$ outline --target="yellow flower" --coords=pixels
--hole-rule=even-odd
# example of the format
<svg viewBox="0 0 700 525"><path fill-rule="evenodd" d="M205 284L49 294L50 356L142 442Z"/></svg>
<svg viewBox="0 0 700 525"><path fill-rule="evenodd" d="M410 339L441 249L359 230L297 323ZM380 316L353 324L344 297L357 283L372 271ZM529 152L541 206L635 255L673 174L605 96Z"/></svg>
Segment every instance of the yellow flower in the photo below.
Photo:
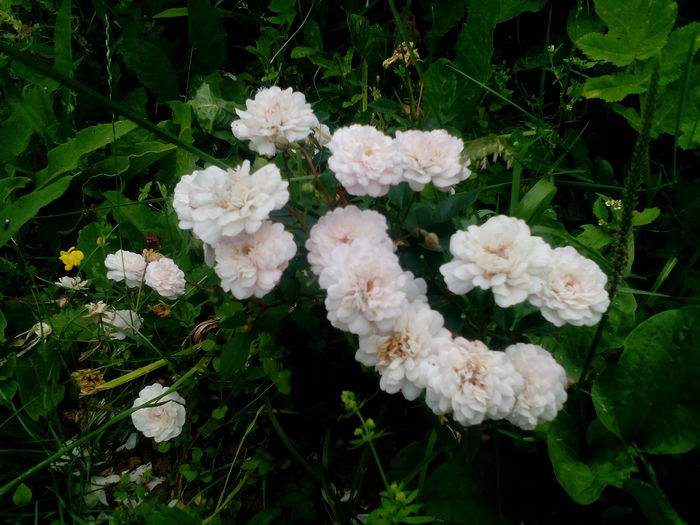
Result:
<svg viewBox="0 0 700 525"><path fill-rule="evenodd" d="M66 272L70 270L75 266L79 266L84 258L83 252L79 250L75 250L75 247L71 247L68 251L60 251L60 255L59 259L64 263Z"/></svg>

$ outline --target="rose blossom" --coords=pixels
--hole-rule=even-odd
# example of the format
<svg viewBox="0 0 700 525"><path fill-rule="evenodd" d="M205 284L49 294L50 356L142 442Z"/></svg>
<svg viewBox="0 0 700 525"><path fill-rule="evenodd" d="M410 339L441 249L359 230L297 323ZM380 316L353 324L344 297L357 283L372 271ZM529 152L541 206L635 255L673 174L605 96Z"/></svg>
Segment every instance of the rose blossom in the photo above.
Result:
<svg viewBox="0 0 700 525"><path fill-rule="evenodd" d="M457 294L464 294L476 287L484 289L492 289L496 304L502 307L507 307L523 301L538 290L541 285L541 279L546 273L552 249L541 238L531 235L529 228L525 222L517 218L500 215L492 217L480 226L472 225L465 231L458 231L450 238L450 251L455 259L441 266L440 270L450 291Z"/></svg>
<svg viewBox="0 0 700 525"><path fill-rule="evenodd" d="M242 232L253 233L258 230L271 211L281 208L289 199L288 182L282 180L279 168L273 164L268 164L251 174L249 161L245 161L234 170L225 171L215 165L194 173L194 178L189 184L188 194L194 234L204 242L215 246L223 237L234 237Z"/></svg>
<svg viewBox="0 0 700 525"><path fill-rule="evenodd" d="M504 353L490 350L481 341L468 341L461 337L454 340L445 340L440 346L438 353L426 361L421 370L422 380L426 386L426 403L437 414L445 414L452 412L455 420L465 426L480 424L485 418L498 419L504 418L511 412L517 397L524 389L524 380Z"/></svg>
<svg viewBox="0 0 700 525"><path fill-rule="evenodd" d="M128 288L140 287L143 281L147 263L143 256L140 254L124 250L118 250L116 253L107 255L105 259L105 265L107 268L107 277L115 281L125 281Z"/></svg>
<svg viewBox="0 0 700 525"><path fill-rule="evenodd" d="M112 340L124 340L128 335L132 336L136 334L142 325L142 318L134 311L127 309L118 310L108 309L101 315L103 324L105 325L105 331Z"/></svg>
<svg viewBox="0 0 700 525"><path fill-rule="evenodd" d="M509 421L525 430L532 430L539 424L555 419L558 412L563 406L567 398L566 387L568 382L565 370L555 360L549 352L537 345L521 343L517 343L506 348L505 352L525 381L525 389L517 398L516 402L511 412L507 417Z"/></svg>
<svg viewBox="0 0 700 525"><path fill-rule="evenodd" d="M577 326L591 326L597 324L611 302L605 288L607 277L595 262L580 255L574 248L568 246L552 250L549 274L545 277L542 287L529 297L530 302L541 309L542 315L556 326L562 326L567 323Z"/></svg>
<svg viewBox="0 0 700 525"><path fill-rule="evenodd" d="M445 130L440 129L429 131L410 130L403 132L397 130L395 140L396 146L400 154L403 171L402 177L414 191L421 191L430 181L439 191L448 191L460 182L468 178L472 172L468 169L469 161L463 163L460 156L464 147L463 141L459 138L451 135Z"/></svg>
<svg viewBox="0 0 700 525"><path fill-rule="evenodd" d="M365 238L390 250L394 249L393 243L387 233L387 223L384 215L372 210L361 210L355 206L351 205L344 208L338 208L323 215L311 229L306 244L308 252L308 260L312 270L318 276L327 265L333 251L339 244L350 244L359 238Z"/></svg>
<svg viewBox="0 0 700 525"><path fill-rule="evenodd" d="M271 291L279 282L283 272L296 252L296 245L292 234L284 230L283 225L279 223L265 222L257 232L249 235L241 235L232 239L224 239L215 248L216 265L214 269L221 280L221 285L224 291L230 292L238 299L245 299L251 296L262 297Z"/></svg>
<svg viewBox="0 0 700 525"><path fill-rule="evenodd" d="M148 264L145 274L145 284L152 288L160 295L168 299L175 299L184 293L185 285L185 275L179 268L171 258L163 257L158 260Z"/></svg>
<svg viewBox="0 0 700 525"><path fill-rule="evenodd" d="M192 181L198 172L196 170L194 173L182 176L181 178L174 188L173 207L178 217L178 228L185 230L189 230L193 228L194 224L192 217L192 208L189 199L189 188Z"/></svg>
<svg viewBox="0 0 700 525"><path fill-rule="evenodd" d="M405 305L407 306L394 321L389 333L372 333L360 336L359 345L355 358L366 366L374 366L381 376L379 388L391 394L401 391L408 400L416 399L422 390L419 380L420 366L423 360L435 352L435 343L441 339L450 337L449 331L445 329L443 317L423 302L417 301Z"/></svg>
<svg viewBox="0 0 700 525"><path fill-rule="evenodd" d="M155 442L167 441L177 436L181 433L186 418L185 401L177 392L172 392L155 401L154 406L138 409L130 415L135 428L148 437L154 438ZM156 383L142 389L132 405L135 408L150 402L168 390L168 389L160 384Z"/></svg>
<svg viewBox="0 0 700 525"><path fill-rule="evenodd" d="M397 185L401 180L401 163L400 156L392 139L372 126L360 125L356 124L338 129L333 135L327 146L332 154L328 161L328 166L335 174L337 179L345 188L347 192L353 195L369 195L375 197L386 195L391 185Z"/></svg>
<svg viewBox="0 0 700 525"><path fill-rule="evenodd" d="M250 140L250 148L261 155L270 156L287 148L289 143L304 139L309 135L314 127L319 127L319 122L302 93L293 91L289 88L282 90L276 86L259 90L255 97L246 101L246 110L235 109L240 119L233 122L231 126L234 136L240 140Z"/></svg>

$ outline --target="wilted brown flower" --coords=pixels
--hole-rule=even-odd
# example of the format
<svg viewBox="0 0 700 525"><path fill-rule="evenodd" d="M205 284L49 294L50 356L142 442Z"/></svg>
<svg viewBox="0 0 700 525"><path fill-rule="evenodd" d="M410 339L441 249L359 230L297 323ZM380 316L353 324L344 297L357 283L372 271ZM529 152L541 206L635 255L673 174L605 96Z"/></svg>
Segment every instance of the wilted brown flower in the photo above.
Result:
<svg viewBox="0 0 700 525"><path fill-rule="evenodd" d="M155 305L148 306L148 309L160 318L170 318L172 314L172 309L167 305L161 302Z"/></svg>
<svg viewBox="0 0 700 525"><path fill-rule="evenodd" d="M103 374L100 370L86 369L80 369L71 373L71 377L75 380L77 385L80 389L80 396L86 396L94 393L99 386L105 383Z"/></svg>
<svg viewBox="0 0 700 525"><path fill-rule="evenodd" d="M149 263L157 261L165 257L161 254L151 249L145 249L142 251L142 255L146 261L147 262Z"/></svg>

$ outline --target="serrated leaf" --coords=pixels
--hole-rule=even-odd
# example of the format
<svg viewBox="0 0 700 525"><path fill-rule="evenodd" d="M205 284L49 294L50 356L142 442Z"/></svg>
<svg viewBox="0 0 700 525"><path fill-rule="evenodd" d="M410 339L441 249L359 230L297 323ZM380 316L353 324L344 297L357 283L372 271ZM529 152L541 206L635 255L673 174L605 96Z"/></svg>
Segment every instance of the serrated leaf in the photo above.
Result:
<svg viewBox="0 0 700 525"><path fill-rule="evenodd" d="M32 496L32 491L28 486L23 483L21 483L15 490L12 497L13 504L17 506L22 506L26 505L31 502Z"/></svg>
<svg viewBox="0 0 700 525"><path fill-rule="evenodd" d="M137 127L133 121L118 121L113 124L101 124L80 130L75 137L60 145L48 152L48 165L36 174L37 187L43 187L58 177L78 167L82 156L104 147Z"/></svg>
<svg viewBox="0 0 700 525"><path fill-rule="evenodd" d="M700 369L700 362L697 358L697 349L700 345L700 307L688 307L660 313L638 325L625 340L623 353L618 363L606 369L599 377L593 387L593 401L599 418L608 429L628 442L634 442L644 451L654 454L678 454L688 451L700 444L700 384L697 380Z"/></svg>
<svg viewBox="0 0 700 525"><path fill-rule="evenodd" d="M623 71L597 77L591 77L587 79L583 87L582 93L585 98L599 98L609 102L615 102L623 100L627 95L643 93L647 91L649 82L651 77L651 68L644 68L639 72L627 71Z"/></svg>
<svg viewBox="0 0 700 525"><path fill-rule="evenodd" d="M660 85L666 85L680 78L683 66L691 67L694 56L700 48L700 23L695 22L676 29L669 36L666 46L663 48L659 62L660 68Z"/></svg>
<svg viewBox="0 0 700 525"><path fill-rule="evenodd" d="M612 237L599 227L589 224L582 225L583 232L576 237L577 240L594 250L598 250L598 251L612 243Z"/></svg>
<svg viewBox="0 0 700 525"><path fill-rule="evenodd" d="M658 218L660 214L660 210L657 208L646 208L640 212L636 211L637 210L633 211L632 222L632 226L643 226L649 224Z"/></svg>
<svg viewBox="0 0 700 525"><path fill-rule="evenodd" d="M647 59L659 53L666 43L668 35L676 19L677 5L671 0L595 0L595 11L606 24L609 30L607 34L590 33L577 40L576 44L590 59L605 60L619 66L627 66L635 60Z"/></svg>
<svg viewBox="0 0 700 525"><path fill-rule="evenodd" d="M212 4L210 0L188 0L188 29L190 41L194 49L193 58L196 65L206 73L222 68L226 59L226 34L217 9Z"/></svg>
<svg viewBox="0 0 700 525"><path fill-rule="evenodd" d="M69 187L72 177L65 177L43 188L21 197L11 205L0 210L0 225L4 225L0 229L0 247L4 246L7 242L20 228L24 224L35 216L41 208L52 202L62 196Z"/></svg>
<svg viewBox="0 0 700 525"><path fill-rule="evenodd" d="M204 131L212 134L215 130L228 128L232 120L236 118L235 105L231 102L225 100L216 95L208 83L203 83L197 90L193 99L188 101L194 112L198 122Z"/></svg>

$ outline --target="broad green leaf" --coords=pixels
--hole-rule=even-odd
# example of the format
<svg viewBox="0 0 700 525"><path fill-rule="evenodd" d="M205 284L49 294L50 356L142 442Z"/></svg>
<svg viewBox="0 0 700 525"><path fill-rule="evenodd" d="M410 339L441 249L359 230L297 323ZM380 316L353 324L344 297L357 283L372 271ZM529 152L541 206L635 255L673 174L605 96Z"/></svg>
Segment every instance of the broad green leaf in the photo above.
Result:
<svg viewBox="0 0 700 525"><path fill-rule="evenodd" d="M12 400L18 389L18 383L13 380L0 380L0 405L10 405L11 400Z"/></svg>
<svg viewBox="0 0 700 525"><path fill-rule="evenodd" d="M26 177L8 177L0 179L0 203L4 203L7 199L15 190L23 188L31 180Z"/></svg>
<svg viewBox="0 0 700 525"><path fill-rule="evenodd" d="M168 57L161 48L154 44L141 38L133 27L129 26L125 31L122 40L122 44L119 49L128 67L133 70L138 78L158 99L163 102L176 99L179 91L177 78L173 66Z"/></svg>
<svg viewBox="0 0 700 525"><path fill-rule="evenodd" d="M181 237L168 221L162 212L153 211L145 205L126 198L118 191L110 191L102 193L106 199L105 208L109 209L119 223L123 233L127 231L130 235L125 235L133 244L135 250L140 251L143 244L143 237L147 234L153 234L162 239L164 247L168 252L172 253L178 250Z"/></svg>
<svg viewBox="0 0 700 525"><path fill-rule="evenodd" d="M216 130L228 128L232 120L236 119L235 106L233 103L222 98L213 92L212 87L207 83L202 83L197 90L193 99L189 101L199 124L205 132L212 133Z"/></svg>
<svg viewBox="0 0 700 525"><path fill-rule="evenodd" d="M684 66L691 67L693 58L700 47L700 23L694 22L676 29L669 35L667 45L663 48L659 62L660 68L660 85L666 85L681 77Z"/></svg>
<svg viewBox="0 0 700 525"><path fill-rule="evenodd" d="M450 121L459 109L458 94L459 86L462 81L458 81L456 77L456 72L450 67L451 63L446 59L440 58L430 65L424 75L425 85L423 97L423 109L432 117L436 118L443 123Z"/></svg>
<svg viewBox="0 0 700 525"><path fill-rule="evenodd" d="M56 405L63 399L65 389L64 385L58 382L58 375L61 369L60 356L54 349L42 344L17 360L17 380L19 384L19 391L22 408L32 420L37 421L42 417L55 410Z"/></svg>
<svg viewBox="0 0 700 525"><path fill-rule="evenodd" d="M547 2L547 0L500 0L500 7L497 19L497 23L501 23L516 17L525 12L538 12Z"/></svg>
<svg viewBox="0 0 700 525"><path fill-rule="evenodd" d="M9 100L13 115L18 116L21 120L23 125L28 126L31 130L39 135L50 148L55 142L48 131L57 125L57 121L53 111L53 98L49 93L38 87L28 90L23 96L21 100Z"/></svg>
<svg viewBox="0 0 700 525"><path fill-rule="evenodd" d="M211 0L188 0L188 29L190 41L194 49L193 60L197 67L206 73L222 68L226 59L226 34L217 9L212 5Z"/></svg>
<svg viewBox="0 0 700 525"><path fill-rule="evenodd" d="M595 13L591 4L585 3L572 6L567 21L567 33L571 41L575 42L584 35L591 33L596 33L601 32L605 29L605 25Z"/></svg>
<svg viewBox="0 0 700 525"><path fill-rule="evenodd" d="M7 242L20 228L24 224L35 216L41 208L52 202L62 196L69 187L72 177L67 176L41 189L35 190L31 193L23 196L18 199L11 205L0 209L0 229L0 247L4 246Z"/></svg>
<svg viewBox="0 0 700 525"><path fill-rule="evenodd" d="M583 36L576 41L576 45L591 59L608 61L619 66L627 66L635 60L647 59L659 53L666 43L667 38L676 19L677 5L671 0L595 0L595 10L599 17L606 23L608 30L607 34L591 33Z"/></svg>
<svg viewBox="0 0 700 525"><path fill-rule="evenodd" d="M608 321L605 325L599 346L599 350L614 349L620 348L623 344L630 331L634 328L637 303L633 293L618 291L613 300L608 312Z"/></svg>
<svg viewBox="0 0 700 525"><path fill-rule="evenodd" d="M591 424L588 434L589 441L586 453L582 452L583 447L577 435L578 427L573 417L565 411L561 411L555 420L539 427L545 432L549 456L558 482L577 503L587 505L597 501L604 488L611 485L620 488L636 469L634 461L623 443L615 436L611 434L595 419Z"/></svg>
<svg viewBox="0 0 700 525"><path fill-rule="evenodd" d="M600 98L608 102L614 102L623 100L627 95L643 93L647 91L652 72L650 68L644 68L639 72L627 71L622 71L611 74L598 77L591 77L587 79L583 87L582 95L588 98Z"/></svg>
<svg viewBox="0 0 700 525"><path fill-rule="evenodd" d="M228 342L221 347L220 372L222 379L227 380L231 378L233 374L243 368L248 358L251 344L254 338L248 333L242 333L235 333Z"/></svg>
<svg viewBox="0 0 700 525"><path fill-rule="evenodd" d="M38 187L44 187L54 179L79 167L82 156L104 147L137 127L135 123L128 121L118 121L113 124L101 124L83 129L77 133L75 137L60 145L48 152L48 165L36 174L36 182Z"/></svg>
<svg viewBox="0 0 700 525"><path fill-rule="evenodd" d="M25 151L34 132L32 128L24 117L13 112L11 116L3 122L0 128L0 142L3 146L0 149L0 166L4 166L5 172L9 175L15 173L7 163L14 163L19 156Z"/></svg>
<svg viewBox="0 0 700 525"><path fill-rule="evenodd" d="M496 26L500 11L501 2L497 0L486 2L479 0L469 0L467 18L462 26L455 49L456 53L455 67L467 75L482 83L486 83L491 76L492 70L491 59L494 51L493 42L493 32ZM460 80L460 104L469 112L470 106L483 94L483 87L473 82L466 82Z"/></svg>
<svg viewBox="0 0 700 525"><path fill-rule="evenodd" d="M1 310L0 312L0 342L5 342L5 333L4 333L7 326L7 320Z"/></svg>
<svg viewBox="0 0 700 525"><path fill-rule="evenodd" d="M14 505L19 506L17 507L26 505L30 503L32 498L32 491L28 486L23 483L21 483L15 490L12 496L12 500Z"/></svg>
<svg viewBox="0 0 700 525"><path fill-rule="evenodd" d="M277 14L277 16L265 18L274 24L281 24L285 23L290 24L294 21L297 13L296 0L271 0L268 6L269 10Z"/></svg>
<svg viewBox="0 0 700 525"><path fill-rule="evenodd" d="M298 46L293 48L290 55L294 59L305 58L312 55L319 53L319 52L316 48L305 46Z"/></svg>
<svg viewBox="0 0 700 525"><path fill-rule="evenodd" d="M660 210L657 208L646 208L640 212L636 211L637 210L633 211L632 222L632 226L643 226L649 224L658 218L660 214Z"/></svg>
<svg viewBox="0 0 700 525"><path fill-rule="evenodd" d="M612 243L612 237L599 227L589 224L582 225L583 232L575 237L577 240L594 250L598 250L598 251Z"/></svg>
<svg viewBox="0 0 700 525"><path fill-rule="evenodd" d="M521 218L527 222L538 216L543 211L544 211L551 202L557 191L556 186L546 179L540 179L526 194L520 201L515 211L514 216Z"/></svg>
<svg viewBox="0 0 700 525"><path fill-rule="evenodd" d="M593 386L593 399L598 416L607 428L628 442L634 442L644 451L655 454L680 454L700 445L700 384L697 380L700 369L700 361L697 356L697 350L700 346L700 307L688 307L657 314L639 325L629 334L624 345L624 351L618 363L604 371Z"/></svg>
<svg viewBox="0 0 700 525"><path fill-rule="evenodd" d="M657 487L636 478L630 478L624 485L623 489L631 495L639 505L650 524L659 525L686 525L686 523L671 505L665 495L659 491Z"/></svg>

